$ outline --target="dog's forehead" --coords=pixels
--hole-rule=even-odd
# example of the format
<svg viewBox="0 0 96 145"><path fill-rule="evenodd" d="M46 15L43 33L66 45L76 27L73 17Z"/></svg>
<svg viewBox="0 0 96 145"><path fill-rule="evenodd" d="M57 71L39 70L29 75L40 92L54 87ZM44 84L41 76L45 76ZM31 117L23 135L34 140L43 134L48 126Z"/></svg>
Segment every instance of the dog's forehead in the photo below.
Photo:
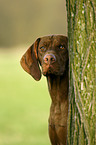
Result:
<svg viewBox="0 0 96 145"><path fill-rule="evenodd" d="M67 37L62 35L49 35L51 36L47 36L41 37L40 43L41 45L44 44L46 45L52 43L50 44L55 43L53 44L64 43L66 41L67 43Z"/></svg>
<svg viewBox="0 0 96 145"><path fill-rule="evenodd" d="M45 37L41 37L40 44L42 44L51 43L53 40L53 36L43 36Z"/></svg>

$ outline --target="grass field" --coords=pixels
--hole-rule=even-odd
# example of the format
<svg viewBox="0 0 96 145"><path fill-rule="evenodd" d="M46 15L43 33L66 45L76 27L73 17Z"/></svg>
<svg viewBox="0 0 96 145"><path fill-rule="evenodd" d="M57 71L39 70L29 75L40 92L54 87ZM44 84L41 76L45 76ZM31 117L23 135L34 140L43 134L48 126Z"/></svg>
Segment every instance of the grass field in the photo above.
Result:
<svg viewBox="0 0 96 145"><path fill-rule="evenodd" d="M29 75L25 72L24 72L19 63L20 58L25 50L21 50L17 49L13 50L4 50L0 49L0 145L49 145L48 128L48 118L49 114L50 98L48 92L46 80L47 79L43 78L38 82L37 82Z"/></svg>

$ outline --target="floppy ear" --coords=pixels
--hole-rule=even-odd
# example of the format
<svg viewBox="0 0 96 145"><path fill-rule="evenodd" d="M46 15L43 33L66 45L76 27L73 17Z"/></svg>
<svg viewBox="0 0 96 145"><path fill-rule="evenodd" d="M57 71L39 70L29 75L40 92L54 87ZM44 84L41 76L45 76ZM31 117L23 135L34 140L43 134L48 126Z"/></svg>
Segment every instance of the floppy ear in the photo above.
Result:
<svg viewBox="0 0 96 145"><path fill-rule="evenodd" d="M20 61L20 63L23 69L32 76L35 80L39 81L41 77L41 73L40 68L38 63L38 59L37 50L39 44L40 38L39 38L35 41L36 42L32 44L32 45L25 53L22 57Z"/></svg>

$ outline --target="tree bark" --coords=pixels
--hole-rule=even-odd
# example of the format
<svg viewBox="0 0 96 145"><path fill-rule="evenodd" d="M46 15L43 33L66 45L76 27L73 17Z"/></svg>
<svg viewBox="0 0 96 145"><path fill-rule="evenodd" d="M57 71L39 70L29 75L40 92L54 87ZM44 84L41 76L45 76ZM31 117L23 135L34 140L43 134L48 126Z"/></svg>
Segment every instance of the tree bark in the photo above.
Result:
<svg viewBox="0 0 96 145"><path fill-rule="evenodd" d="M67 139L68 141L68 145L95 145L96 143L96 86L95 88L96 80L95 78L96 74L95 63L96 59L95 54L96 49L95 44L95 35L96 37L95 30L95 0L66 0L67 13L68 23L68 29L69 49L69 78L70 80L69 85L70 83L69 92L69 105L68 126L68 135Z"/></svg>

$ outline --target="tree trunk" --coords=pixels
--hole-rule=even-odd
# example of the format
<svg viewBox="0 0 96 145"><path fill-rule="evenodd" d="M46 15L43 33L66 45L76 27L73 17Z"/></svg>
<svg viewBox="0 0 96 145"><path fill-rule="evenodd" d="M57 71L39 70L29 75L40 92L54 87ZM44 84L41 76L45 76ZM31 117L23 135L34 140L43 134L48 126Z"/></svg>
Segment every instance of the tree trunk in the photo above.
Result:
<svg viewBox="0 0 96 145"><path fill-rule="evenodd" d="M96 83L95 76L96 72L95 67L95 35L95 0L66 0L67 11L68 25L68 29L69 49L69 75L70 79L69 96L69 106L68 127L68 145L95 145L96 143L96 92L95 81Z"/></svg>

